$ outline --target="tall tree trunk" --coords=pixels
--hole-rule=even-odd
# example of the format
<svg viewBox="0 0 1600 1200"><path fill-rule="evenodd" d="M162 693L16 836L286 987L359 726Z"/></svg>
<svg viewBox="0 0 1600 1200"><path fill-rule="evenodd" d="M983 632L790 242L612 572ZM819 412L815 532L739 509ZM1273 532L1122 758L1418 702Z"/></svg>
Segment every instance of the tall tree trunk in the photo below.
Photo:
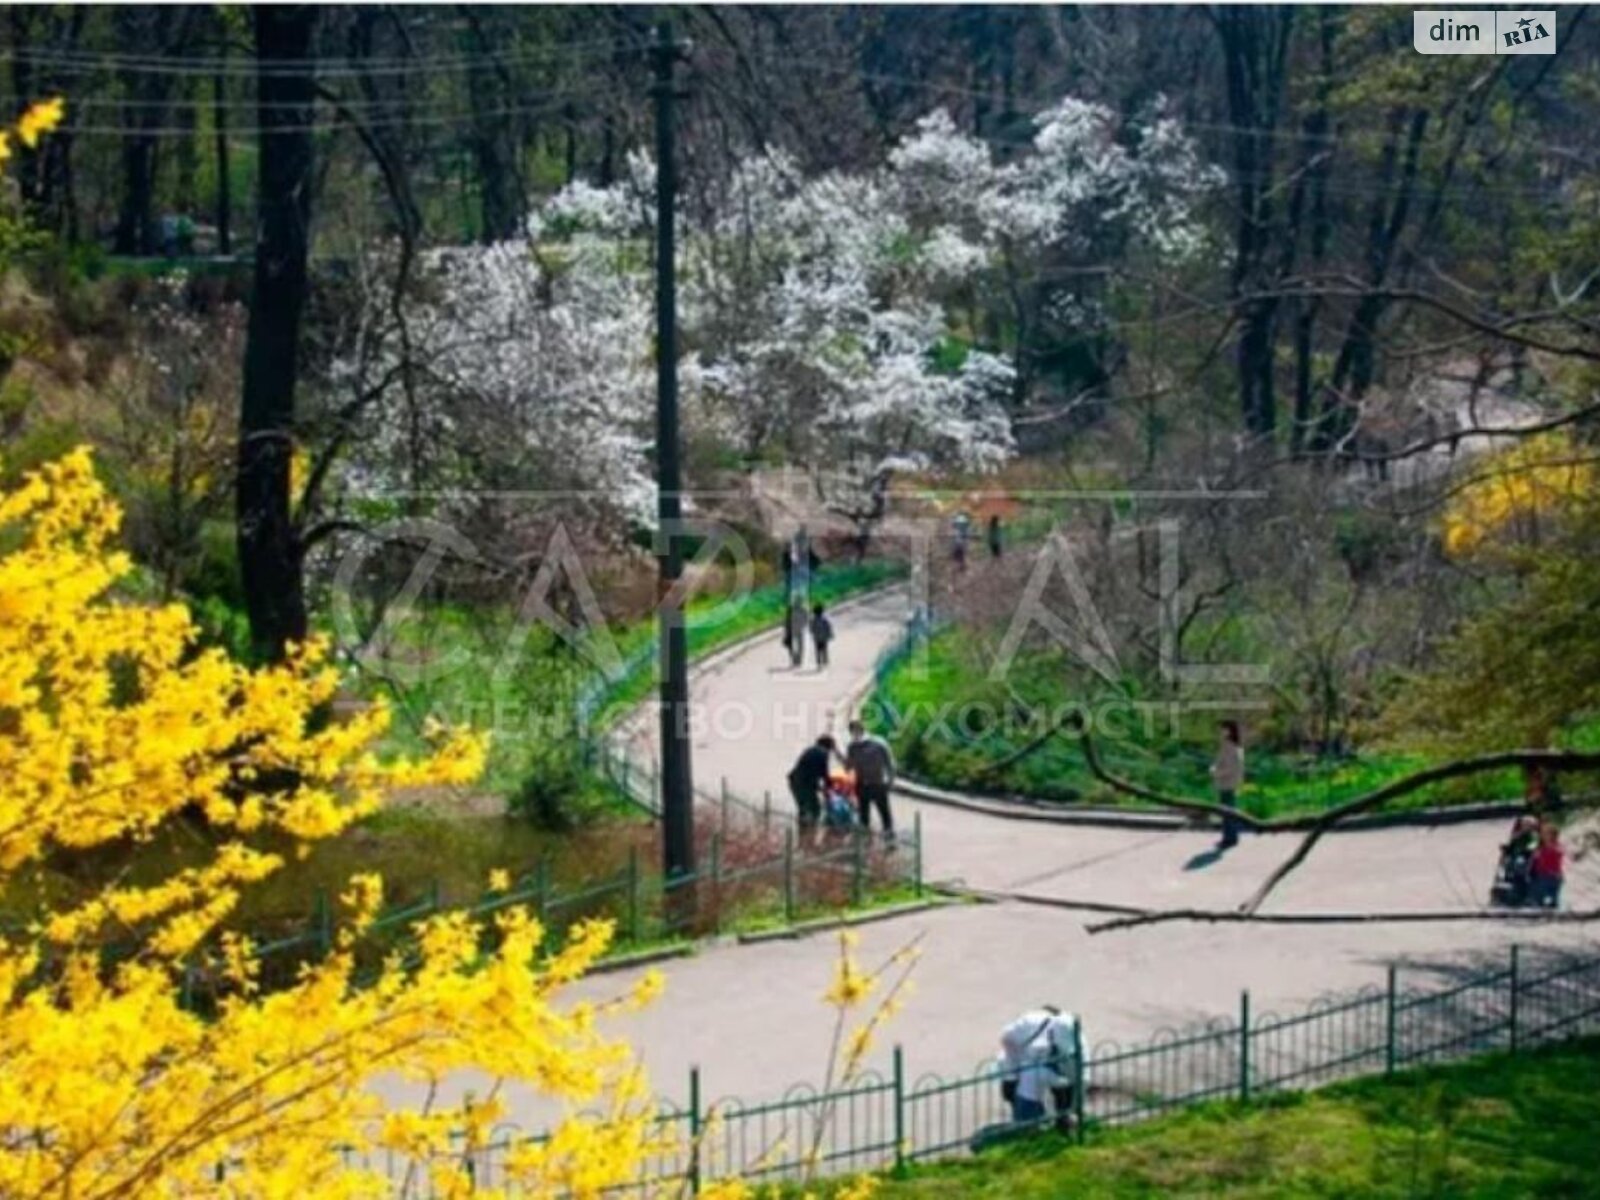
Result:
<svg viewBox="0 0 1600 1200"><path fill-rule="evenodd" d="M154 212L154 193L156 162L156 143L153 135L141 131L127 136L121 149L123 188L118 220L114 233L113 250L116 254L143 255L153 253L157 242Z"/></svg>
<svg viewBox="0 0 1600 1200"><path fill-rule="evenodd" d="M1273 283L1268 259L1274 234L1274 142L1285 83L1288 50L1295 10L1229 6L1215 9L1212 16L1222 45L1230 121L1233 126L1235 184L1239 214L1232 288L1236 300L1240 329L1237 365L1240 411L1246 430L1258 436L1269 436L1276 427L1275 354L1278 303L1270 294Z"/></svg>
<svg viewBox="0 0 1600 1200"><path fill-rule="evenodd" d="M1426 109L1411 109L1408 122L1404 109L1391 113L1389 136L1384 147L1380 176L1383 186L1375 195L1369 214L1366 251L1368 288L1355 305L1327 387L1323 388L1321 409L1313 432L1312 447L1322 454L1343 445L1353 432L1360 401L1376 377L1377 330L1390 302L1384 291L1414 196L1421 146L1430 115ZM1405 152L1400 152L1401 128L1405 128ZM1396 179L1396 161L1403 161Z"/></svg>
<svg viewBox="0 0 1600 1200"><path fill-rule="evenodd" d="M1327 198L1327 184L1335 151L1329 108L1333 78L1334 19L1329 9L1319 10L1319 33L1321 64L1314 109L1305 122L1307 146L1317 156L1309 172L1310 208L1310 267L1313 274L1320 270L1325 260L1332 227ZM1313 367L1316 325L1322 302L1320 294L1302 298L1297 308L1294 329L1294 408L1290 436L1290 455L1297 457L1303 453L1315 417Z"/></svg>
<svg viewBox="0 0 1600 1200"><path fill-rule="evenodd" d="M477 169L480 205L480 241L489 244L514 238L519 233L525 212L515 134L521 123L505 110L514 106L515 87L491 32L483 22L494 19L494 11L461 4L458 8L467 22L472 46L481 59L466 71L465 80L472 117L470 144Z"/></svg>
<svg viewBox="0 0 1600 1200"><path fill-rule="evenodd" d="M177 80L171 75L130 66L123 74L123 90L128 100L123 110L125 124L132 132L124 135L122 146L122 191L113 249L121 254L150 254L157 248L155 209L159 141L156 132L167 120L167 104ZM204 13L199 7L157 6L152 8L128 6L114 10L115 29L125 51L168 56L182 46L194 21Z"/></svg>
<svg viewBox="0 0 1600 1200"><path fill-rule="evenodd" d="M224 256L232 254L232 221L231 170L228 138L225 77L221 71L213 75L212 86L216 182L215 205L215 219L217 230L217 252Z"/></svg>
<svg viewBox="0 0 1600 1200"><path fill-rule="evenodd" d="M307 60L317 13L315 6L287 5L252 8L256 36L260 175L258 237L244 367L236 493L237 544L254 650L263 660L281 660L289 643L303 639L307 631L302 554L291 512L291 461L294 447L295 395L300 324L307 293L313 150L310 125L314 115L314 80L309 66L297 72L281 64Z"/></svg>

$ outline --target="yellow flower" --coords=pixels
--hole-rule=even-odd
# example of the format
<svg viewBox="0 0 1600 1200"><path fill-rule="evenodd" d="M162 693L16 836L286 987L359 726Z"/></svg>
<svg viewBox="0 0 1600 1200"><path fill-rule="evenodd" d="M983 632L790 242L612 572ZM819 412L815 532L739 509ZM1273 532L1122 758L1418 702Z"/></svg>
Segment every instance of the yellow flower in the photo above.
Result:
<svg viewBox="0 0 1600 1200"><path fill-rule="evenodd" d="M856 1006L873 990L874 979L862 971L853 956L853 949L858 939L854 932L842 931L839 936L840 952L833 979L823 998L826 1003L842 1009Z"/></svg>
<svg viewBox="0 0 1600 1200"><path fill-rule="evenodd" d="M380 1071L425 1081L468 1072L530 1083L565 1111L601 1110L605 1118L574 1117L555 1127L548 1142L512 1153L503 1187L520 1195L598 1195L632 1182L662 1137L644 1099L649 1090L625 1046L602 1036L593 1005L560 1006L560 989L606 949L611 926L592 921L547 959L536 954L543 930L522 908L495 914L495 940L466 913L439 914L416 928L414 951L359 965L348 927L325 956L267 992L249 944L221 932L243 893L280 869L287 854L254 850L242 838L266 833L299 853L375 809L393 781L463 780L481 760L482 740L448 735L434 757L379 765L370 747L388 719L382 707L330 722L325 711L338 685L324 642L308 642L279 665L254 670L195 644L193 624L183 607L139 605L113 593L132 565L112 544L121 516L80 449L0 492L0 693L9 707L0 752L0 890L57 857L149 839L200 811L220 835L202 863L81 894L40 914L33 930L0 936L0 1128L30 1135L0 1138L0 1195L20 1200L67 1195L192 1195L226 1161L228 1195L343 1200L389 1194L377 1174L354 1165L397 1154L439 1195L466 1195L459 1134L480 1145L498 1118L494 1101L435 1112L391 1105L365 1084ZM359 928L383 904L382 878L358 873L342 897ZM110 971L100 961L103 945L133 939L135 954ZM28 126L35 138L57 117L48 110Z"/></svg>
<svg viewBox="0 0 1600 1200"><path fill-rule="evenodd" d="M502 893L510 890L511 884L509 872L502 868L496 868L489 871L488 882L488 889L492 892Z"/></svg>
<svg viewBox="0 0 1600 1200"><path fill-rule="evenodd" d="M64 100L59 96L36 103L27 110L17 123L17 134L26 147L32 148L36 146L40 137L58 126L64 115Z"/></svg>

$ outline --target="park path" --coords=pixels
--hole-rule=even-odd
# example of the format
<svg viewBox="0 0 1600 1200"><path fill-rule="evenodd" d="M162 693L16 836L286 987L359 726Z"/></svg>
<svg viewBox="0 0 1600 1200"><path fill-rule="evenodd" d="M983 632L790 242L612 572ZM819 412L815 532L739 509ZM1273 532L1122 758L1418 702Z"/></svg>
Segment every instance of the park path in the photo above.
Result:
<svg viewBox="0 0 1600 1200"><path fill-rule="evenodd" d="M1584 926L1477 921L1316 925L1162 924L1115 933L1089 934L1087 913L1010 901L947 907L861 927L859 953L874 964L914 937L923 939L914 991L871 1057L884 1070L893 1043L903 1045L909 1072L964 1073L991 1054L996 1031L1019 1010L1050 1001L1080 1012L1090 1042L1142 1040L1158 1029L1234 1013L1244 988L1258 1011L1298 1007L1324 993L1380 984L1391 961L1417 986L1504 961L1513 940L1541 950L1593 945ZM838 951L836 938L822 934L755 945L716 944L665 965L667 993L646 1010L607 1022L639 1050L658 1094L682 1103L691 1066L701 1067L706 1097L775 1098L795 1082L820 1080L827 1058L832 1013L821 1001ZM1148 906L1224 907L1236 903L1289 848L1285 837L1255 837L1221 860L1199 867L1215 835L1197 830L1110 829L1011 820L899 797L895 814L903 825L922 812L929 876L987 890ZM888 591L840 612L830 669L791 671L776 634L752 640L694 673L691 689L703 722L694 742L697 783L714 790L721 776L747 797L771 789L775 804L786 804L783 777L797 752L823 729L839 729L906 615L903 596ZM1273 902L1273 911L1465 908L1480 902L1488 882L1503 821L1425 829L1405 828L1331 835ZM584 979L574 991L588 999L614 995L638 976L631 970ZM551 1115L536 1099L513 1088L510 1119L535 1128ZM651 721L636 726L637 752L648 753ZM1570 897L1575 908L1600 901L1588 885Z"/></svg>

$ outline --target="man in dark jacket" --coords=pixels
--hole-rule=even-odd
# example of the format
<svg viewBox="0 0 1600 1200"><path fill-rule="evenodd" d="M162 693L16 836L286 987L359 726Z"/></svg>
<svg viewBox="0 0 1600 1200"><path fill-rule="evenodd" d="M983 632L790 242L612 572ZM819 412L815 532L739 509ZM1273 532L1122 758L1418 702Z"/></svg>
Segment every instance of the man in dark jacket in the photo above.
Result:
<svg viewBox="0 0 1600 1200"><path fill-rule="evenodd" d="M797 814L802 842L809 844L813 842L822 811L823 793L833 756L837 753L837 743L831 735L823 735L813 744L803 751L788 775L788 783L797 808Z"/></svg>
<svg viewBox="0 0 1600 1200"><path fill-rule="evenodd" d="M886 841L892 846L894 839L894 830L889 798L895 775L895 764L892 751L884 740L868 733L858 718L849 724L850 739L846 753L846 765L855 777L860 817L863 828L870 828L869 816L873 807L877 808Z"/></svg>

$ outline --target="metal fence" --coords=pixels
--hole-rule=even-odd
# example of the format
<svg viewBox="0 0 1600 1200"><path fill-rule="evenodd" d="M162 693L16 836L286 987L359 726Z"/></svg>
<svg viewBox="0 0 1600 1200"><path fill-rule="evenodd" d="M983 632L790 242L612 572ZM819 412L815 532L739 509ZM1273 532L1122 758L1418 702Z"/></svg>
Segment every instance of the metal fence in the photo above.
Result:
<svg viewBox="0 0 1600 1200"><path fill-rule="evenodd" d="M1600 956L1553 952L1536 957L1514 947L1501 964L1458 975L1444 986L1406 987L1400 968L1389 967L1383 984L1320 1001L1289 1015L1253 1011L1248 992L1241 995L1237 1013L1184 1030L1164 1030L1140 1045L1100 1044L1076 1057L1070 1131L1078 1140L1094 1129L1128 1124L1208 1101L1249 1101L1274 1091L1298 1090L1496 1051L1516 1052L1600 1031ZM674 1147L648 1161L629 1194L647 1195L660 1188L696 1190L703 1180L726 1176L769 1181L885 1169L967 1153L976 1141L1028 1132L1012 1122L1000 1094L1001 1070L990 1062L963 1076L909 1075L903 1052L896 1046L888 1075L866 1072L828 1093L801 1084L765 1104L711 1098L698 1069L689 1076L686 1106L662 1105L657 1118ZM506 1125L486 1147L464 1150L458 1160L482 1186L506 1187L505 1155L529 1136Z"/></svg>
<svg viewBox="0 0 1600 1200"><path fill-rule="evenodd" d="M874 897L924 894L921 820L890 844L857 829L807 837L788 815L736 796L726 789L703 798L697 832L699 870L668 879L646 866L636 845L619 871L564 890L553 885L543 860L501 892L488 893L468 904L446 904L435 887L421 900L383 912L368 926L356 948L358 964L376 970L388 953L410 942L413 924L442 911L461 911L482 918L508 906L527 905L547 931L547 945L559 944L568 929L582 920L606 918L616 923L615 949L624 952L754 924L787 925L868 904ZM335 942L334 914L326 894L319 893L303 930L255 944L263 987L292 983L303 963L327 956ZM204 960L185 969L183 1003L202 1012L215 1001L218 972ZM629 786L652 787L647 778Z"/></svg>

